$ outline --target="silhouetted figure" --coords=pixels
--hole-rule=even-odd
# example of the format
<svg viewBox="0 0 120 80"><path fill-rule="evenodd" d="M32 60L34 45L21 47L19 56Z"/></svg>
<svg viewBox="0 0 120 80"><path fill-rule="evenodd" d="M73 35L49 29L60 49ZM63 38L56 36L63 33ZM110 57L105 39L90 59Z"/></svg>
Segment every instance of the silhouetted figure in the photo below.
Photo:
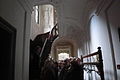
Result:
<svg viewBox="0 0 120 80"><path fill-rule="evenodd" d="M57 80L56 72L55 69L54 62L52 61L48 61L50 60L46 61L43 68L42 67L41 79L39 80Z"/></svg>
<svg viewBox="0 0 120 80"><path fill-rule="evenodd" d="M76 62L78 61L72 61L71 63L71 67L66 76L65 79L62 80L82 80L82 75L81 77L82 73L81 75L82 67Z"/></svg>
<svg viewBox="0 0 120 80"><path fill-rule="evenodd" d="M43 66L45 61L49 56L51 50L52 42L53 42L55 38L57 38L58 35L52 36L54 35L48 34L51 32L47 32L47 33L37 35L33 41L31 39L30 42L30 77L31 75L30 80L39 79L40 79L41 70ZM48 71L52 70L48 68Z"/></svg>

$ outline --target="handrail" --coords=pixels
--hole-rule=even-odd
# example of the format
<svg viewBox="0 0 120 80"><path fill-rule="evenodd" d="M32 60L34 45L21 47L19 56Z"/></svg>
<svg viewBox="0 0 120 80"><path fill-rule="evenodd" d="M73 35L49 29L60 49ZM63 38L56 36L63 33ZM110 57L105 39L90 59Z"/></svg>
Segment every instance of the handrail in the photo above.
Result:
<svg viewBox="0 0 120 80"><path fill-rule="evenodd" d="M92 65L96 65L100 63L98 62L87 62L82 64L84 64L85 65L87 64Z"/></svg>
<svg viewBox="0 0 120 80"><path fill-rule="evenodd" d="M99 74L101 78L101 80L105 80L104 77L103 64L102 56L101 47L98 47L98 51L94 53L89 54L84 56L81 56L81 61L84 68L84 65L96 65L96 66L98 69L98 71L97 71ZM83 59L86 58L91 57L96 55L98 55L98 61L96 62L83 62ZM93 71L95 71L94 69Z"/></svg>
<svg viewBox="0 0 120 80"><path fill-rule="evenodd" d="M94 52L96 53L89 54L81 57L84 58L85 58L93 56L98 54L98 52Z"/></svg>

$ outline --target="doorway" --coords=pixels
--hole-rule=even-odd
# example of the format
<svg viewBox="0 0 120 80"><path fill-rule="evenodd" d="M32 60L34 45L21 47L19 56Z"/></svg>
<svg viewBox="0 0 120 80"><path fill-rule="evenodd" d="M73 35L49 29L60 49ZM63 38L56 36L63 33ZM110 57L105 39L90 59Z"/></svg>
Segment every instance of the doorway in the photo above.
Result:
<svg viewBox="0 0 120 80"><path fill-rule="evenodd" d="M1 79L8 80L14 80L14 71L15 57L15 48L16 34L16 29L8 23L2 18L0 16L0 38L1 36L0 41L0 56L1 54L0 58L0 62L1 66L0 70L1 74Z"/></svg>

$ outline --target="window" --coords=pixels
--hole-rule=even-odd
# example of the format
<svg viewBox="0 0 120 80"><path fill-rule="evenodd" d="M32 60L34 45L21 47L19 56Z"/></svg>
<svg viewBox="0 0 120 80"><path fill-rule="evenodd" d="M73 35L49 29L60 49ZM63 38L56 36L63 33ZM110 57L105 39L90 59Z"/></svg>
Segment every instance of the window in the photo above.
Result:
<svg viewBox="0 0 120 80"><path fill-rule="evenodd" d="M57 59L60 60L65 60L65 59L70 57L71 55L71 47L67 45L68 46L57 46L56 50L57 52Z"/></svg>
<svg viewBox="0 0 120 80"><path fill-rule="evenodd" d="M64 59L69 58L69 54L67 53L62 53L58 54L58 60L66 60Z"/></svg>
<svg viewBox="0 0 120 80"><path fill-rule="evenodd" d="M39 6L35 6L34 9L35 7L34 11L35 9L35 22L39 24Z"/></svg>

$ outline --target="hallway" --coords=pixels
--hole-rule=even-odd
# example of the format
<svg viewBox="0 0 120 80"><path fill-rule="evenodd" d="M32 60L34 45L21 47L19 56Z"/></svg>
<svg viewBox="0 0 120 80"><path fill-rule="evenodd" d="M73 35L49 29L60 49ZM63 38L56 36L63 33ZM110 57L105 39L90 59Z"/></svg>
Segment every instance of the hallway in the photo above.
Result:
<svg viewBox="0 0 120 80"><path fill-rule="evenodd" d="M58 64L64 63L66 58L71 62L75 60L80 59L83 65L89 64L91 66L85 66L82 68L82 72L84 68L84 77L77 69L78 74L73 72L76 77L80 73L80 76L86 80L101 80L99 74L101 73L97 70L104 71L104 80L120 80L120 71L119 67L120 63L120 48L119 50L120 44L120 1L118 0L11 0L0 0L0 18L1 48L2 53L0 63L3 64L1 69L2 70L2 76L6 76L6 80L30 80L33 75L29 77L29 74L38 74L36 77L40 76L40 72L43 70L44 62L49 58L53 58L53 63L57 61ZM89 58L85 58L86 55L92 56L90 54L94 55L93 53L98 51L97 48L101 46L102 56L99 60L100 55L96 55ZM102 68L98 64L98 60L103 61L102 67L103 65L103 70L99 70ZM67 63L70 65L67 69L68 72L71 72L72 63ZM29 44L35 40L38 44L33 43L34 47ZM57 25L52 34L51 30ZM38 35L44 35L42 39ZM37 57L33 61L33 56ZM69 73L65 75L70 75L73 73ZM49 66L51 64L48 60ZM34 70L38 70L35 73ZM7 73L7 76L4 74ZM68 80L68 78L63 78L66 79ZM97 63L97 67L95 66ZM52 65L52 69L54 66ZM45 6L48 5L49 7ZM54 16L51 18L49 17ZM46 74L41 74L44 75ZM71 78L72 79L73 75Z"/></svg>
<svg viewBox="0 0 120 80"><path fill-rule="evenodd" d="M61 59L59 58L56 60L51 57L50 49L48 49L52 47L47 45L50 45L46 42L44 46L43 45L41 50L40 46L38 49L38 47L40 43L40 42L36 42L37 40L36 39L40 39L38 40L40 41L43 38L41 36L46 35L46 33L44 34L39 35L39 37L41 37L41 39L36 37L35 39L34 41L31 41L31 45L30 50L31 50L30 55L30 67L29 80L75 80L73 79L78 80L83 80L87 78L85 78L86 72L90 75L91 73L91 76L94 71L94 76L98 75L100 77L97 77L94 79L99 80L105 80L104 77L103 63L102 56L101 47L98 47L98 51L93 53L91 53L87 55L81 55L81 57L80 58L76 57L69 57L71 56L64 58L61 57ZM89 79L92 80L93 80L93 77L91 77L89 75ZM52 40L54 39L50 39L48 40ZM52 42L54 41L50 41L48 42ZM44 50L43 51L43 52L40 51ZM33 48L36 47L35 49ZM63 56L65 57L64 54ZM96 60L91 60L94 59ZM42 42L41 43L42 45Z"/></svg>

